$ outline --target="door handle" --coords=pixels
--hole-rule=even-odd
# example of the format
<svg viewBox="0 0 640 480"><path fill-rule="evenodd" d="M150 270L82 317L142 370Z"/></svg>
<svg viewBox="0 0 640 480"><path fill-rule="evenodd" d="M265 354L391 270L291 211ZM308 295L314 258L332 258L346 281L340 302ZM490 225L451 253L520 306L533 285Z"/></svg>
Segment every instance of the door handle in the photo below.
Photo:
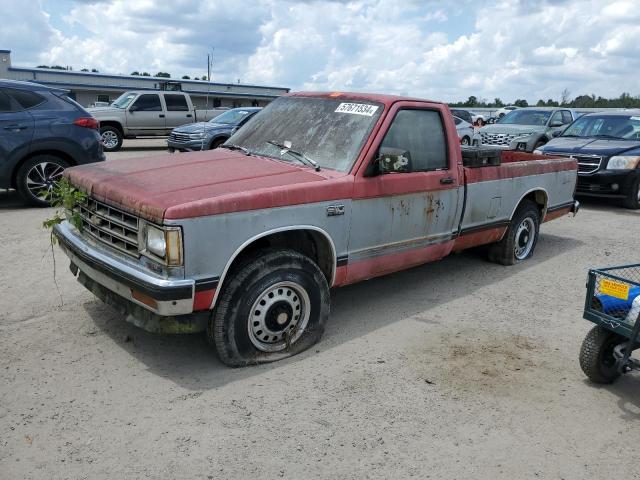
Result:
<svg viewBox="0 0 640 480"><path fill-rule="evenodd" d="M191 118L192 116L192 114L187 114L186 116L187 118Z"/></svg>
<svg viewBox="0 0 640 480"><path fill-rule="evenodd" d="M9 125L4 127L4 130L17 131L23 130L27 128L27 126L26 126L14 124L13 125Z"/></svg>
<svg viewBox="0 0 640 480"><path fill-rule="evenodd" d="M454 179L451 177L444 177L446 178L441 178L440 181L441 184L452 184L454 183Z"/></svg>
<svg viewBox="0 0 640 480"><path fill-rule="evenodd" d="M159 114L159 118L165 118L165 115L163 114Z"/></svg>

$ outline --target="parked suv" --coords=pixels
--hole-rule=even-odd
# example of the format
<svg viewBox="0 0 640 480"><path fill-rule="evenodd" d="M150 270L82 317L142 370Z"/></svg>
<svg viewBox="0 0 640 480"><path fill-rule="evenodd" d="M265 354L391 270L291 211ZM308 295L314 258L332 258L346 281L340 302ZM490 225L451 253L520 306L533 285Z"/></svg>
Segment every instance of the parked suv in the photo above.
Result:
<svg viewBox="0 0 640 480"><path fill-rule="evenodd" d="M249 121L261 108L253 107L251 108L238 108L229 110L207 122L201 122L183 125L174 129L171 133L167 141L168 149L170 152L179 151L192 151L212 149L216 148L226 141L235 132Z"/></svg>
<svg viewBox="0 0 640 480"><path fill-rule="evenodd" d="M563 108L550 109L538 108L519 108L505 115L494 124L483 127L479 131L481 138L482 145L500 148L506 150L517 150L531 152L545 144L556 134L580 116L572 110Z"/></svg>
<svg viewBox="0 0 640 480"><path fill-rule="evenodd" d="M536 152L548 155L574 157L578 163L578 178L576 194L580 195L613 198L618 198L626 208L640 209L640 109L587 114L578 119L561 134Z"/></svg>
<svg viewBox="0 0 640 480"><path fill-rule="evenodd" d="M99 122L77 103L68 97L66 91L47 87L36 83L5 80L0 79L0 188L15 188L27 203L37 206L48 206L47 194L68 166L99 162L105 159L98 132Z"/></svg>

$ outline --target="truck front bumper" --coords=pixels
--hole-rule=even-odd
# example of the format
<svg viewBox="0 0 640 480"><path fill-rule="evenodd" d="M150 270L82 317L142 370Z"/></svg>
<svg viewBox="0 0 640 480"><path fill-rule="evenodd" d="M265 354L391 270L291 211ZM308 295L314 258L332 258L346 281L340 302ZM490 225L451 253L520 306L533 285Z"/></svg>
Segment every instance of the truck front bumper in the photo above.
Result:
<svg viewBox="0 0 640 480"><path fill-rule="evenodd" d="M625 198L630 194L635 180L640 177L640 169L634 170L601 170L592 174L584 175L578 175L576 191L576 195L616 198Z"/></svg>
<svg viewBox="0 0 640 480"><path fill-rule="evenodd" d="M91 244L85 239L67 221L55 226L53 231L62 249L71 261L70 270L78 276L78 281L103 301L127 314L127 320L149 331L169 333L180 333L201 331L203 327L201 315L192 315L194 303L195 287L196 282L192 279L167 279L137 269Z"/></svg>

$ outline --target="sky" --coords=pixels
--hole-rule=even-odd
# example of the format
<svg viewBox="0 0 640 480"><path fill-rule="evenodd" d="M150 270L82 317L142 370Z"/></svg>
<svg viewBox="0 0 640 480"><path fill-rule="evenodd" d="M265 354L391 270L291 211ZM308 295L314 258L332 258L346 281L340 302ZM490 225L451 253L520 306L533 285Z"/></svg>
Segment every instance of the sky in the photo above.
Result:
<svg viewBox="0 0 640 480"><path fill-rule="evenodd" d="M559 99L566 88L572 98L585 93L617 98L622 92L640 96L640 0L531 0L477 1L360 0L356 1L218 0L172 0L166 3L152 0L1 0L0 49L11 49L13 66L60 65L80 68L95 68L104 73L127 74L133 71L168 72L174 77L206 75L206 53L214 53L212 80L288 87L294 90L360 91L400 94L449 102L466 99L472 95L490 101L497 97L508 103L520 98L535 102L539 99Z"/></svg>

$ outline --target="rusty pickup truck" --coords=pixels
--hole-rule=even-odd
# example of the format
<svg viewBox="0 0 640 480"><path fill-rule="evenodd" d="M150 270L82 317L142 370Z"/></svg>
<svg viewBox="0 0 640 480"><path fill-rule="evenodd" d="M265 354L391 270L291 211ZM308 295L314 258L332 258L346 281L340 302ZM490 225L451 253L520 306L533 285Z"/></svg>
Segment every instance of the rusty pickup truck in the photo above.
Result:
<svg viewBox="0 0 640 480"><path fill-rule="evenodd" d="M441 259L453 252L486 244L490 260L509 266L532 256L542 223L578 210L574 197L577 174L576 160L505 151L499 158L465 164L452 115L444 103L394 96L338 92L330 93L294 93L275 100L217 150L102 163L68 169L66 174L72 184L87 193L87 200L77 207L83 221L79 229L64 221L53 230L79 281L103 301L119 309L131 322L150 331L171 333L205 331L225 365L240 366L275 360L303 351L321 338L329 313L331 289Z"/></svg>

